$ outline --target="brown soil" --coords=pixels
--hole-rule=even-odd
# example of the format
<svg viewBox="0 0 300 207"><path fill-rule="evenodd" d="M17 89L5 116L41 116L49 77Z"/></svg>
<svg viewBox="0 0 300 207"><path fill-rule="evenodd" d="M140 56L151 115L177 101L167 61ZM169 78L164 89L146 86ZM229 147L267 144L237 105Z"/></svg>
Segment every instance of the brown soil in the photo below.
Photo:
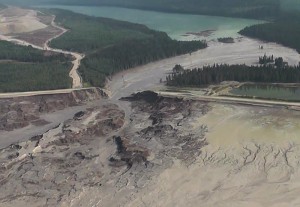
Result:
<svg viewBox="0 0 300 207"><path fill-rule="evenodd" d="M61 30L51 26L46 27L46 28L34 31L33 32L23 33L13 36L18 39L23 40L32 44L42 47L44 47L45 42L52 37L55 36L59 35L61 32Z"/></svg>
<svg viewBox="0 0 300 207"><path fill-rule="evenodd" d="M37 125L35 124L48 123L40 119L40 116L43 114L50 113L70 107L79 105L88 101L102 98L105 94L99 89L89 89L85 90L79 91L74 91L70 93L65 93L50 95L39 95L33 96L12 98L4 99L0 99L0 130L10 131L16 129L25 127L31 124Z"/></svg>

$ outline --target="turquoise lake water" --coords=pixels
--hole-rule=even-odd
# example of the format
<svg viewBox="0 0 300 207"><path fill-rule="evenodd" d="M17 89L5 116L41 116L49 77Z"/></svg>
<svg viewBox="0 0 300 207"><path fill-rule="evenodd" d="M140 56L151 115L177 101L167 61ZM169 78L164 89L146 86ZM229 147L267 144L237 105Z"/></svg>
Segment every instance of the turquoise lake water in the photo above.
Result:
<svg viewBox="0 0 300 207"><path fill-rule="evenodd" d="M70 6L52 5L50 6L40 6L46 8L60 8L92 16L112 18L114 19L143 24L153 29L166 32L171 38L179 40L204 39L209 40L221 37L238 37L239 35L237 32L247 26L255 24L263 23L263 21L238 18L232 18L212 16L169 13L149 11L114 7L102 7L80 6ZM193 35L185 36L187 32L198 32L205 31L208 30L216 30L209 37L197 36Z"/></svg>

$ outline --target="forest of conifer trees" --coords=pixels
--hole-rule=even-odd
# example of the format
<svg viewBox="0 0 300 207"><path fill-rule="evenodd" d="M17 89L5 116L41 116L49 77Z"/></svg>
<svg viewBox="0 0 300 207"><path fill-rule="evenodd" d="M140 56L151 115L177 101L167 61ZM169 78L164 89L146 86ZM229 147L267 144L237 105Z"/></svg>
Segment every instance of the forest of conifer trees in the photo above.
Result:
<svg viewBox="0 0 300 207"><path fill-rule="evenodd" d="M0 41L0 92L16 92L27 91L44 90L68 88L71 87L71 80L69 76L69 72L71 67L71 58L62 54L47 52L32 48L31 46L21 46L5 41Z"/></svg>
<svg viewBox="0 0 300 207"><path fill-rule="evenodd" d="M182 41L172 40L166 33L152 30L143 25L103 18L92 17L63 10L52 9L46 11L57 16L57 21L70 30L69 32L51 42L51 47L72 51L82 52L86 54L85 58L82 61L79 71L86 86L97 86L104 87L107 77L119 71L123 70L154 61L169 57L189 53L207 47L206 42L198 41Z"/></svg>
<svg viewBox="0 0 300 207"><path fill-rule="evenodd" d="M169 86L206 86L212 84L218 84L224 81L253 82L264 83L300 83L300 66L287 66L283 65L280 67L273 65L247 66L248 65L232 65L222 64L220 65L216 64L211 66L206 66L202 68L197 68L190 70L184 70L183 72L170 74L166 79L166 84Z"/></svg>

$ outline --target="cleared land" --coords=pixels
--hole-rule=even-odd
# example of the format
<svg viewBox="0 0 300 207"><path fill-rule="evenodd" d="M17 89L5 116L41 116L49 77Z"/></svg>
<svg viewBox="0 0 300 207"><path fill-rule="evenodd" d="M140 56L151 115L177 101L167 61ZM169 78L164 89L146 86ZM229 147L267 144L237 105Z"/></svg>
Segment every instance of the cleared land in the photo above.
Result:
<svg viewBox="0 0 300 207"><path fill-rule="evenodd" d="M37 19L37 11L31 10L27 10L15 7L8 7L8 8L1 10L0 11L0 34L3 35L9 35L27 32L30 32L41 29L48 27Z"/></svg>

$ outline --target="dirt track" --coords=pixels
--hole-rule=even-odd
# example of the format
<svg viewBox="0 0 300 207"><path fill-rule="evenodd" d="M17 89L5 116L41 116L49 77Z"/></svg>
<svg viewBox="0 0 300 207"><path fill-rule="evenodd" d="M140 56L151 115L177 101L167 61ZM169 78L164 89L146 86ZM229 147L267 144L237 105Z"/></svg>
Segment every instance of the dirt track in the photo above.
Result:
<svg viewBox="0 0 300 207"><path fill-rule="evenodd" d="M284 101L268 100L259 99L241 98L235 97L215 96L210 96L192 95L190 96L185 94L181 94L176 92L157 92L160 94L164 96L173 97L178 97L189 98L195 100L212 102L225 103L240 104L249 105L256 106L254 105L261 106L275 106L300 107L300 102L288 102Z"/></svg>
<svg viewBox="0 0 300 207"><path fill-rule="evenodd" d="M68 31L64 28L59 26L55 23L55 15L51 23L52 26L61 30L63 31L59 34L51 38L45 42L44 48L47 50L65 54L72 55L75 59L73 62L72 60L73 66L69 74L73 81L72 87L75 88L82 88L82 80L78 72L78 67L79 69L81 61L84 57L84 54L81 54L73 52L66 51L58 49L54 49L49 47L49 43L54 39L57 38L62 35Z"/></svg>
<svg viewBox="0 0 300 207"><path fill-rule="evenodd" d="M62 31L62 32L55 36L50 38L45 42L44 47L39 46L29 42L15 38L12 36L10 36L11 31L4 33L0 33L0 40L8 41L17 44L25 46L31 46L37 49L42 50L46 50L54 52L73 56L75 60L71 62L73 65L69 75L73 81L72 88L82 88L82 81L80 76L77 70L80 66L80 62L84 57L84 55L78 53L66 51L49 47L49 43L54 39L62 35L69 30L59 26L55 22L55 15L52 20L51 25L52 26ZM42 26L37 28L32 27L28 27L27 30L22 29L16 29L19 27L15 26L21 24L26 24L30 23L29 25L33 24L34 25L38 23L43 24L38 21L37 15L36 11L31 10L27 10L14 7L9 7L0 12L0 18L1 20L0 27L7 25L9 20L10 27L15 28L13 32L15 34L31 31L38 30L36 29L44 28ZM11 16L10 19L6 17L7 13ZM22 19L25 21L20 23L18 19ZM43 26L46 27L46 25Z"/></svg>

